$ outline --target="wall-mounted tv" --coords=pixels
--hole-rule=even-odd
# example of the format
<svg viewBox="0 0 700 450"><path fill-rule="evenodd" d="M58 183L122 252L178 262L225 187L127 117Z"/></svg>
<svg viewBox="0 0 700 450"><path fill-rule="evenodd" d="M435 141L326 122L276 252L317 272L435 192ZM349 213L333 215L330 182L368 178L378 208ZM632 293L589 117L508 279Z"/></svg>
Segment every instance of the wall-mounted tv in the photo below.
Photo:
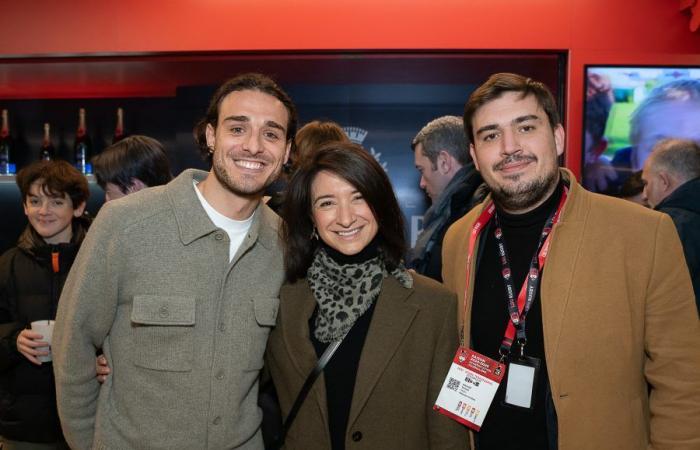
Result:
<svg viewBox="0 0 700 450"><path fill-rule="evenodd" d="M664 138L682 138L700 141L700 67L647 66L643 67L621 66L586 66L584 130L583 168L583 184L590 190L616 196L630 176L643 168L644 163L655 143Z"/></svg>

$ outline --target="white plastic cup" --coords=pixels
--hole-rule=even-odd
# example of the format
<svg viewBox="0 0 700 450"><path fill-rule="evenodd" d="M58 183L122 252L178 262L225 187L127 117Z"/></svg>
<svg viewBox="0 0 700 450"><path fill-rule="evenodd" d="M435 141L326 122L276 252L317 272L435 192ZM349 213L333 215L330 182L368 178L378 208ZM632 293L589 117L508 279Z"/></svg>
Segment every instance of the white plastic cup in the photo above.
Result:
<svg viewBox="0 0 700 450"><path fill-rule="evenodd" d="M54 320L41 320L37 321L31 322L31 330L44 336L39 341L47 342L50 346L40 347L36 347L36 350L41 351L48 351L50 354L43 356L37 356L37 359L42 362L47 362L52 361L52 357L50 348L52 337L53 330L54 326Z"/></svg>

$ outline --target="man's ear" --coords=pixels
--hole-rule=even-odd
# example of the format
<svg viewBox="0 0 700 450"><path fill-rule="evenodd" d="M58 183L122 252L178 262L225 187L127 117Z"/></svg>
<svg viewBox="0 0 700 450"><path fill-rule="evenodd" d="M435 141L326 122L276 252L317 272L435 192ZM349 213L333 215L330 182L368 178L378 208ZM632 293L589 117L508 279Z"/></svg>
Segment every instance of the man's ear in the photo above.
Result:
<svg viewBox="0 0 700 450"><path fill-rule="evenodd" d="M437 169L441 174L445 175L450 173L453 167L455 162L453 157L446 150L442 150L438 153L436 161Z"/></svg>
<svg viewBox="0 0 700 450"><path fill-rule="evenodd" d="M673 181L674 181L670 173L665 170L658 170L660 171L656 172L664 192L666 192L670 190L673 185Z"/></svg>
<svg viewBox="0 0 700 450"><path fill-rule="evenodd" d="M480 170L478 161L477 161L474 144L472 143L470 143L469 149L470 155L477 171L479 171Z"/></svg>
<svg viewBox="0 0 700 450"><path fill-rule="evenodd" d="M292 140L291 140L287 142L286 147L285 154L283 162L283 164L286 164L289 160L291 149L292 144Z"/></svg>
<svg viewBox="0 0 700 450"><path fill-rule="evenodd" d="M127 190L127 193L133 193L143 189L149 187L149 186L139 179L134 177L135 178L131 178L131 181L129 186Z"/></svg>
<svg viewBox="0 0 700 450"><path fill-rule="evenodd" d="M563 154L565 147L565 132L563 127L560 123L554 128L554 134L555 144L558 156L561 156Z"/></svg>
<svg viewBox="0 0 700 450"><path fill-rule="evenodd" d="M209 148L211 153L213 153L213 150L215 146L215 131L214 127L210 124L208 123L206 126L205 133L206 137L207 145Z"/></svg>

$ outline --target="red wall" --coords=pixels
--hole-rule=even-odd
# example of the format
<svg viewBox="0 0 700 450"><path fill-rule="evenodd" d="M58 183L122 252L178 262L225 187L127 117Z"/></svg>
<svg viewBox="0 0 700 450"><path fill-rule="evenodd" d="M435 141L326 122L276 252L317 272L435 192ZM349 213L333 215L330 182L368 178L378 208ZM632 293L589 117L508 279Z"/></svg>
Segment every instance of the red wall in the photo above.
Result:
<svg viewBox="0 0 700 450"><path fill-rule="evenodd" d="M0 9L0 56L88 54L111 54L178 51L401 49L550 49L569 51L567 111L568 139L567 166L579 173L583 90L583 65L588 64L700 64L700 33L690 33L688 17L680 13L678 0L280 0L178 0L151 2L140 0L122 0L117 2L76 0L59 2L53 0L23 1L5 1Z"/></svg>

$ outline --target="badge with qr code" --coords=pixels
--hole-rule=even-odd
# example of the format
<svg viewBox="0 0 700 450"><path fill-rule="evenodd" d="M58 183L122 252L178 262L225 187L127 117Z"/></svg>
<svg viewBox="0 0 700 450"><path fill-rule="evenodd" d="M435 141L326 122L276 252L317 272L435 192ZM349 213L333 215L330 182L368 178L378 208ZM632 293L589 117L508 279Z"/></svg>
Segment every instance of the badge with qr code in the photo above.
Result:
<svg viewBox="0 0 700 450"><path fill-rule="evenodd" d="M471 350L460 347L457 352L435 404L433 409L479 432L484 419L506 370L505 365Z"/></svg>

